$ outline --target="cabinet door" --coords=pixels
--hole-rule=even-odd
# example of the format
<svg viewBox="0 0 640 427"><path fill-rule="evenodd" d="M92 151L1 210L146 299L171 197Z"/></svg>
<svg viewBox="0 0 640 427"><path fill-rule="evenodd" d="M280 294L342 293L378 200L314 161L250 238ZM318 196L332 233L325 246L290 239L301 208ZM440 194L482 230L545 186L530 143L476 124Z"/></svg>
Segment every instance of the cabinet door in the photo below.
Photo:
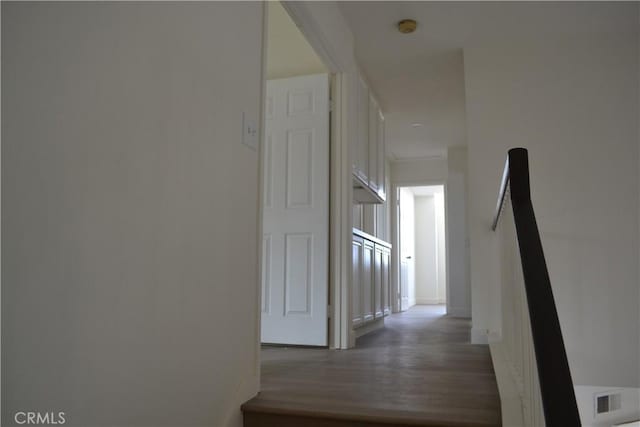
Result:
<svg viewBox="0 0 640 427"><path fill-rule="evenodd" d="M363 277L362 273L363 267L363 241L360 237L353 236L352 247L352 255L353 259L352 270L352 325L354 328L360 326L363 322L362 299L362 281Z"/></svg>
<svg viewBox="0 0 640 427"><path fill-rule="evenodd" d="M390 283L391 279L390 268L390 252L386 247L382 254L381 268L382 290L382 301L384 317L391 313Z"/></svg>
<svg viewBox="0 0 640 427"><path fill-rule="evenodd" d="M373 280L374 287L373 291L374 293L374 302L375 318L379 318L383 317L382 286L382 269L383 251L383 247L377 245L375 246L374 263L374 282Z"/></svg>
<svg viewBox="0 0 640 427"><path fill-rule="evenodd" d="M376 170L376 190L382 199L386 199L386 168L385 125L384 118L380 110L376 108L376 120L377 130L376 134L377 142L376 148L377 154L376 159L377 163Z"/></svg>
<svg viewBox="0 0 640 427"><path fill-rule="evenodd" d="M369 112L369 93L368 88L362 78L358 77L357 94L358 94L357 105L357 169L357 173L359 177L364 183L368 183L369 179Z"/></svg>
<svg viewBox="0 0 640 427"><path fill-rule="evenodd" d="M374 311L373 307L374 301L373 289L374 257L374 244L367 240L363 240L363 257L362 280L361 279L362 287L362 299L363 321L366 322L373 320L374 316Z"/></svg>
<svg viewBox="0 0 640 427"><path fill-rule="evenodd" d="M369 167L368 171L369 179L369 186L373 191L377 193L379 188L379 163L378 159L379 151L379 140L378 136L379 126L379 112L378 105L374 98L370 94L369 99L369 157Z"/></svg>

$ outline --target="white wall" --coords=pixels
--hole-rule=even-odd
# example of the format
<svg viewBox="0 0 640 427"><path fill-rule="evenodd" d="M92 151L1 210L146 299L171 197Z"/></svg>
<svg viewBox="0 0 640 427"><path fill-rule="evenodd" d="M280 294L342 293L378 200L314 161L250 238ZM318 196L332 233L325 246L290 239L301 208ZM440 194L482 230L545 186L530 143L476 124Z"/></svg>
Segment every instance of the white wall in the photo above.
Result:
<svg viewBox="0 0 640 427"><path fill-rule="evenodd" d="M582 38L567 37L550 43L516 40L465 49L465 64L468 134L471 258L474 339L480 342L487 331L499 333L500 301L495 285L499 283L497 241L490 229L501 174L507 149L516 146L528 147L530 156L532 195L574 380L577 385L639 386L639 328L638 268L638 26L627 24L629 14L637 16L637 4L617 4L610 12L620 21L620 32L613 34L591 33Z"/></svg>
<svg viewBox="0 0 640 427"><path fill-rule="evenodd" d="M13 425L13 412L19 410L65 411L69 426L153 425L158 426L241 426L239 405L258 391L258 265L257 261L258 153L241 144L242 112L260 118L263 10L261 3L2 3L3 164L2 242L3 286L2 305L3 425Z"/></svg>
<svg viewBox="0 0 640 427"><path fill-rule="evenodd" d="M403 185L417 185L440 184L447 180L447 159L444 157L434 157L410 161L392 161L390 171L392 184Z"/></svg>
<svg viewBox="0 0 640 427"><path fill-rule="evenodd" d="M447 248L447 255L449 286L447 297L448 313L453 316L464 317L471 317L471 289L469 269L469 240L467 219L468 193L467 176L468 172L467 163L467 147L451 147L448 151L447 161L448 165L448 170L446 186L446 224L448 237Z"/></svg>

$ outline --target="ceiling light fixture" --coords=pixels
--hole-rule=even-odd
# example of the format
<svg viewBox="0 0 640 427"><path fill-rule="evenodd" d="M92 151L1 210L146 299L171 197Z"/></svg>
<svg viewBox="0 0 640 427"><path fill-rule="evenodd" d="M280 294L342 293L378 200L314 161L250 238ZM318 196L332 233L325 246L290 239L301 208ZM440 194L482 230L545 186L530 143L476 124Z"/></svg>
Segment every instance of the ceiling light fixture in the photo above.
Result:
<svg viewBox="0 0 640 427"><path fill-rule="evenodd" d="M416 30L417 26L417 22L415 20L411 19L403 19L397 23L397 26L400 33L407 34L412 33Z"/></svg>
<svg viewBox="0 0 640 427"><path fill-rule="evenodd" d="M425 126L421 123L412 123L411 126L415 128L420 127L422 127Z"/></svg>

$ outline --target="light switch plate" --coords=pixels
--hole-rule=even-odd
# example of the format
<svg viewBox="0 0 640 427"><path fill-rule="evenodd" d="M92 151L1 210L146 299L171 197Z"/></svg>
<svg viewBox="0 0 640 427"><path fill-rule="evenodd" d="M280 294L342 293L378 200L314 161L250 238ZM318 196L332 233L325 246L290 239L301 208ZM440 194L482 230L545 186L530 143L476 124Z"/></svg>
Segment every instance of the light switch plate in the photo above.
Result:
<svg viewBox="0 0 640 427"><path fill-rule="evenodd" d="M252 117L247 113L243 111L242 122L243 129L242 132L242 143L253 150L258 150L258 133L257 120L253 117Z"/></svg>

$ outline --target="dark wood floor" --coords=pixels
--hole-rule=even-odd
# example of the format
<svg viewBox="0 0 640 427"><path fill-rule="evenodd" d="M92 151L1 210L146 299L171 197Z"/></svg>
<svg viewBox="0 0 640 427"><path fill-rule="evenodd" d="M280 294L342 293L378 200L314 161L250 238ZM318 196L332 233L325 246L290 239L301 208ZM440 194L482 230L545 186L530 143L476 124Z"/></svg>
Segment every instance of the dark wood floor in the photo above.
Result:
<svg viewBox="0 0 640 427"><path fill-rule="evenodd" d="M443 306L417 306L406 312L388 317L384 329L359 338L356 349L341 351L314 349L265 347L262 351L262 376L261 393L245 405L245 409L281 414L290 412L364 421L368 420L390 425L454 426L499 426L501 422L500 401L488 346L470 345L470 321L444 316Z"/></svg>

